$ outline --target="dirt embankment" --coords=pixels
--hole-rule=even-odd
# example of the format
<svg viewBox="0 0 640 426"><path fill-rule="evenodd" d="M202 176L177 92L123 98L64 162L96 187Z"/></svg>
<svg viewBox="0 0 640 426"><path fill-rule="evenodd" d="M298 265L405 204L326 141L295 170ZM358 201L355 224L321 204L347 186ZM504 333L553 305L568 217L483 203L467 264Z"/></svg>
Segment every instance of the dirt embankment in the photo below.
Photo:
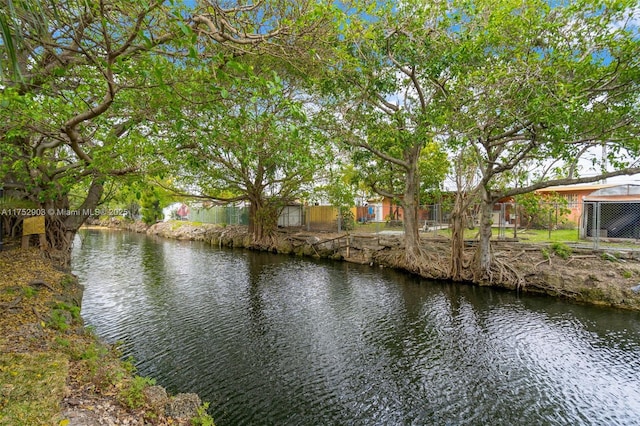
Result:
<svg viewBox="0 0 640 426"><path fill-rule="evenodd" d="M640 254L637 250L627 252L570 248L566 246L554 249L551 245L514 242L493 241L492 246L495 262L489 278L481 281L474 279L469 270L463 277L465 283L496 287L560 297L578 302L636 310L640 310ZM184 222L163 222L147 228L133 225L135 231L175 239L203 241L217 247L242 247L303 256L311 256L405 269L426 278L447 279L450 250L449 241L442 239L423 239L423 262L419 265L406 263L402 237L397 235L317 233L291 230L281 230L272 244L266 247L253 244L245 226L222 226ZM475 249L471 241L465 251L465 264L472 262Z"/></svg>
<svg viewBox="0 0 640 426"><path fill-rule="evenodd" d="M191 425L189 417L198 416L203 424L209 424L196 394L183 394L170 398L161 386L153 386L153 380L136 376L131 363L122 361L116 348L106 346L84 327L80 315L82 288L75 277L53 267L50 262L45 260L38 249L21 250L16 247L0 251L0 425L47 425L90 426L123 424L132 425Z"/></svg>

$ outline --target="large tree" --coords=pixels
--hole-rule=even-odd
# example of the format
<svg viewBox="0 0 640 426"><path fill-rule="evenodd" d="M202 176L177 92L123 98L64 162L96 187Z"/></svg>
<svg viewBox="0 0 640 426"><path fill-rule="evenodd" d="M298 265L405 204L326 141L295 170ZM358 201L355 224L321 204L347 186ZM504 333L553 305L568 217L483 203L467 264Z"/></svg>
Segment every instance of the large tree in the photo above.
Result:
<svg viewBox="0 0 640 426"><path fill-rule="evenodd" d="M417 230L411 226L415 210L418 152L429 139L445 143L451 152L459 153L458 180L461 188L453 217L457 238L453 238L451 276L461 279L491 280L492 259L490 245L493 205L498 199L556 184L595 181L603 177L637 172L638 134L638 43L637 11L626 1L595 2L586 0L554 5L539 1L484 0L480 1L445 1L404 3L395 7L375 4L351 18L345 38L348 51L346 57L335 70L347 101L338 114L351 131L350 143L383 161L406 184L402 202L405 209L407 250L411 253L417 246ZM466 207L476 195L482 200L482 224L472 277L463 274L462 225ZM614 168L594 177L577 177L576 160L592 146L608 145L609 163ZM545 166L550 161L561 159L568 169L564 176L541 176L534 181L514 183L519 170Z"/></svg>
<svg viewBox="0 0 640 426"><path fill-rule="evenodd" d="M606 177L640 172L637 161L640 145L638 100L640 95L640 33L632 21L634 10L625 2L606 2L578 1L565 5L550 5L543 1L522 2L489 0L474 4L460 3L449 16L451 40L460 46L458 60L462 65L447 87L450 97L450 111L443 129L453 149L464 149L478 177L476 186L467 190L478 193L482 203L480 241L474 264L474 280L491 280L493 262L490 246L493 206L499 199L529 192L548 186L596 181ZM576 173L576 164L588 149L608 145L610 169L600 171L595 176L581 177ZM542 172L550 162L557 161L560 167L552 174ZM523 170L539 170L538 175L519 173Z"/></svg>
<svg viewBox="0 0 640 426"><path fill-rule="evenodd" d="M419 237L418 214L421 175L420 161L429 153L439 152L436 139L442 102L446 99L442 88L449 76L446 64L449 59L443 54L447 49L440 39L430 38L430 28L437 26L440 17L436 11L426 8L412 10L394 9L390 3L377 7L371 6L350 17L345 34L339 65L333 67L324 89L336 93L337 115L340 120L336 132L343 141L355 149L355 161L360 164L373 190L380 195L397 200L402 205L407 266L418 268L424 262ZM435 166L433 175L444 168ZM435 155L434 162L443 157Z"/></svg>
<svg viewBox="0 0 640 426"><path fill-rule="evenodd" d="M4 187L17 196L32 200L46 211L47 235L51 253L63 264L68 264L71 244L77 229L99 204L103 194L105 181L112 177L130 173L137 169L137 148L145 144L149 130L140 125L151 115L160 97L154 87L162 91L162 71L170 62L149 54L177 35L179 30L163 1L143 4L116 1L102 2L79 1L37 3L13 2L2 12L11 19L4 25L16 35L14 45L15 65L19 72L13 75L5 69L3 84L1 93L0 132L2 156L0 174ZM2 36L5 44L11 35L5 31ZM70 199L74 187L76 200Z"/></svg>
<svg viewBox="0 0 640 426"><path fill-rule="evenodd" d="M119 0L11 1L2 3L0 26L2 38L0 62L3 68L1 90L0 133L1 145L0 176L3 186L17 196L33 200L47 211L47 231L51 252L64 264L68 264L72 240L77 229L101 201L106 181L118 176L143 171L143 166L150 165L157 152L155 144L166 135L166 118L157 113L170 107L179 112L181 100L172 89L173 85L190 77L185 59L201 57L207 61L224 62L228 56L239 56L255 51L260 45L276 53L296 39L310 40L320 8L315 2L259 2L254 5L223 8L217 2L199 1L188 8L181 2L162 1L134 2ZM220 70L214 67L209 80L214 85ZM76 200L69 198L73 187Z"/></svg>
<svg viewBox="0 0 640 426"><path fill-rule="evenodd" d="M309 190L318 170L325 166L328 146L323 135L313 123L314 107L305 102L305 96L299 89L282 80L276 73L262 67L236 62L226 66L235 70L236 77L230 79L224 88L215 87L212 92L199 91L198 96L210 101L197 103L195 99L185 111L189 115L184 117L174 138L168 140L167 161L175 166L174 174L177 178L178 192L225 203L246 202L250 205L249 228L257 245L267 245L272 242L279 214L286 204L302 199Z"/></svg>

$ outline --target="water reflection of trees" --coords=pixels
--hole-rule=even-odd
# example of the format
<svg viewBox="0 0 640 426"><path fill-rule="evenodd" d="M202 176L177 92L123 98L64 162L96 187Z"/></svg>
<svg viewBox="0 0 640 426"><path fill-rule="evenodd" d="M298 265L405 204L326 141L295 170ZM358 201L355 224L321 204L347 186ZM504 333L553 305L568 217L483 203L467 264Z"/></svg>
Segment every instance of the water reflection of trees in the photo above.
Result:
<svg viewBox="0 0 640 426"><path fill-rule="evenodd" d="M260 336L265 335L269 327L268 320L265 313L264 292L264 287L269 284L264 275L268 274L270 269L283 262L283 257L271 254L256 252L254 253L249 253L245 256L248 274L248 304L247 309L251 333Z"/></svg>
<svg viewBox="0 0 640 426"><path fill-rule="evenodd" d="M468 407L480 410L478 419L490 419L495 412L505 413L505 419L517 423L522 413L513 404L531 401L555 409L571 402L552 391L559 384L575 385L572 374L588 375L583 395L587 400L600 391L592 386L604 377L584 367L605 368L623 378L636 371L638 347L638 314L566 303L549 297L537 297L455 283L434 282L389 269L236 250L216 250L204 246L132 236L140 242L109 235L96 244L108 262L134 279L131 285L119 286L114 299L123 302L121 327L131 327L133 355L146 361L140 366L145 373L164 372L166 382L201 391L211 400L227 400L229 395L249 394L254 408L267 411L279 406L304 407L307 399L332 395L331 414L336 418L376 418L389 424L412 418L414 423L433 424L435 419L469 419L460 411ZM137 257L127 248L125 244L139 247ZM94 248L88 260L100 261Z"/></svg>
<svg viewBox="0 0 640 426"><path fill-rule="evenodd" d="M144 281L145 285L161 285L167 275L166 270L164 250L164 245L149 237L143 239L139 244L140 250L140 263L142 267L144 276Z"/></svg>

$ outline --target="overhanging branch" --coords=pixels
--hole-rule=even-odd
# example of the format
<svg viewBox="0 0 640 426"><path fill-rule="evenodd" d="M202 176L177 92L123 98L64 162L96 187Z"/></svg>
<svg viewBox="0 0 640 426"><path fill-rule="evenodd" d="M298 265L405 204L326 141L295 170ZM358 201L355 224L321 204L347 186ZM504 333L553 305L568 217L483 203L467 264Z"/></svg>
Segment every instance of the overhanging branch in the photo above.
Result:
<svg viewBox="0 0 640 426"><path fill-rule="evenodd" d="M541 182L521 188L514 188L501 193L500 198L519 195L554 186L570 185L596 182L603 179L619 176L640 174L640 167L633 167L611 172L609 172L594 176L581 178L564 178Z"/></svg>

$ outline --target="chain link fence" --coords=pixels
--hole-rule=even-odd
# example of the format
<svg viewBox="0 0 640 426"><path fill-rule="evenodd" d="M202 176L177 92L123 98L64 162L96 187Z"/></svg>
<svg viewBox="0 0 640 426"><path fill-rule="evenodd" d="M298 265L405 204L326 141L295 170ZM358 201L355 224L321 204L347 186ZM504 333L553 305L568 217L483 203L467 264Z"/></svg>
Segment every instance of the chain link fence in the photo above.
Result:
<svg viewBox="0 0 640 426"><path fill-rule="evenodd" d="M515 203L498 203L494 205L492 220L493 226L496 230L497 237L501 239L513 238L528 239L526 234L537 240L554 240L554 236L560 239L564 238L572 240L577 239L578 235L577 231L581 213L579 206L560 203L539 203L535 205L523 205Z"/></svg>
<svg viewBox="0 0 640 426"><path fill-rule="evenodd" d="M572 206L561 203L541 203L535 206L525 206L514 203L496 203L493 207L491 219L494 239L516 239L537 241L560 240L564 239L577 240L581 213L579 206ZM449 203L441 203L420 206L418 210L418 223L422 237L449 238L451 234L450 230L453 205ZM481 205L475 204L469 206L463 215L465 238L470 239L475 239L479 230L481 215ZM372 232L385 232L402 233L402 213L397 220L376 221L378 226ZM358 217L362 217L361 208L358 208ZM366 212L369 217L373 216L370 209ZM360 228L357 224L355 230Z"/></svg>
<svg viewBox="0 0 640 426"><path fill-rule="evenodd" d="M435 237L447 237L450 224L452 210L452 206L447 204L431 204L422 206L418 210L418 215L419 225L423 235ZM470 213L474 210L469 209L467 215L467 222L470 224L474 223L474 215Z"/></svg>
<svg viewBox="0 0 640 426"><path fill-rule="evenodd" d="M515 203L498 203L494 205L491 218L494 238L536 242L561 241L598 249L604 243L640 244L640 201L624 201L592 201L581 203L540 203L534 206ZM278 219L278 226L282 228L298 229L313 232L348 232L379 234L403 234L403 210L397 205L372 205L344 208L322 205L290 205L283 209ZM418 223L421 235L428 238L450 238L452 204L441 203L420 206L418 213ZM249 220L249 208L240 206L216 206L210 208L192 209L189 214L189 221L208 223L247 225ZM475 239L479 230L481 205L471 205L464 214L465 239Z"/></svg>
<svg viewBox="0 0 640 426"><path fill-rule="evenodd" d="M589 201L583 203L583 212L580 224L580 238L593 243L593 247L597 249L601 247L602 243L614 243L627 242L636 244L640 242L640 201Z"/></svg>
<svg viewBox="0 0 640 426"><path fill-rule="evenodd" d="M320 206L288 205L283 208L278 218L278 227L285 228L298 228L310 231L329 232L339 232L353 229L354 222L352 209L342 209L332 206ZM206 208L191 208L188 217L188 221L213 224L230 225L249 225L249 208L245 206L215 206Z"/></svg>
<svg viewBox="0 0 640 426"><path fill-rule="evenodd" d="M189 211L188 217L188 221L214 224L231 225L248 225L249 221L249 208L244 206L214 206L207 208L194 208Z"/></svg>
<svg viewBox="0 0 640 426"><path fill-rule="evenodd" d="M278 218L278 227L290 228L301 227L304 225L304 206L300 205L289 205L284 207Z"/></svg>

